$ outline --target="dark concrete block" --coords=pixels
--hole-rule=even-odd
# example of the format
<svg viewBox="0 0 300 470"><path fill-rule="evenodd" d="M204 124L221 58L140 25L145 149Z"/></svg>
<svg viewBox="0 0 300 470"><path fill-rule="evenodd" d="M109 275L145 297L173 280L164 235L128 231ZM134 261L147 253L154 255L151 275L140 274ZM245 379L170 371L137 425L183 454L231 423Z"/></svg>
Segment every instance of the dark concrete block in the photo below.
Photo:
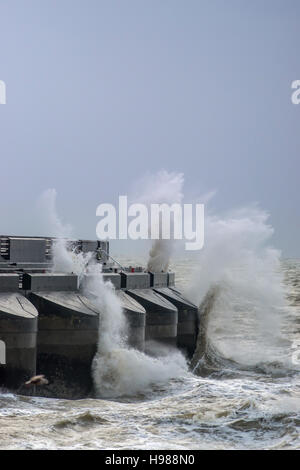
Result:
<svg viewBox="0 0 300 470"><path fill-rule="evenodd" d="M127 331L126 331L128 343L131 346L144 352L145 344L145 335L146 313L145 309L135 300L130 296L122 290L116 292L118 296L121 301L123 312L126 318L127 326Z"/></svg>
<svg viewBox="0 0 300 470"><path fill-rule="evenodd" d="M168 286L174 286L175 284L175 273L173 272L169 272L168 275Z"/></svg>
<svg viewBox="0 0 300 470"><path fill-rule="evenodd" d="M86 291L85 290L89 291L89 287L93 287L93 280L100 282L99 281L99 275L89 274L87 274L83 276L83 277L80 284L80 288L82 291ZM121 278L120 274L116 273L112 273L111 272L107 273L102 273L104 282L106 282L110 281L117 290L121 288Z"/></svg>
<svg viewBox="0 0 300 470"><path fill-rule="evenodd" d="M5 345L5 364L0 367L0 386L3 386L14 389L19 389L21 385L33 375L35 374L36 360L36 345L37 329L38 313L34 306L23 296L18 293L0 293L0 339Z"/></svg>
<svg viewBox="0 0 300 470"><path fill-rule="evenodd" d="M105 282L109 281L113 284L116 289L120 289L121 287L121 278L120 274L116 273L103 273L103 278Z"/></svg>
<svg viewBox="0 0 300 470"><path fill-rule="evenodd" d="M74 274L54 273L25 273L23 277L23 289L30 290L35 292L42 291L76 291L78 287L78 276Z"/></svg>
<svg viewBox="0 0 300 470"><path fill-rule="evenodd" d="M87 252L93 252L97 250L98 246L98 242L96 241L86 240L82 240L82 252L86 253Z"/></svg>
<svg viewBox="0 0 300 470"><path fill-rule="evenodd" d="M188 300L178 291L168 287L166 288L158 288L154 290L160 294L160 295L172 303L178 310L177 340L177 346L185 351L189 357L192 357L196 347L198 331L198 307Z"/></svg>
<svg viewBox="0 0 300 470"><path fill-rule="evenodd" d="M146 289L150 287L150 274L141 272L135 273L126 273L122 272L121 275L121 287L127 289Z"/></svg>
<svg viewBox="0 0 300 470"><path fill-rule="evenodd" d="M167 344L176 344L178 315L177 309L175 306L152 289L137 289L126 291L131 296L141 305L146 309L146 320L145 339L148 340L152 339L160 341Z"/></svg>
<svg viewBox="0 0 300 470"><path fill-rule="evenodd" d="M155 288L156 287L167 287L168 283L168 273L150 273L150 286Z"/></svg>
<svg viewBox="0 0 300 470"><path fill-rule="evenodd" d="M79 398L86 398L92 390L91 365L97 349L99 324L99 313L89 299L76 292L30 293L30 299L39 311L39 326L37 352L37 369L40 373L44 373L51 383L47 386L42 388L38 391L42 396L74 399Z"/></svg>
<svg viewBox="0 0 300 470"><path fill-rule="evenodd" d="M9 237L10 243L10 262L16 262L20 263L25 262L31 262L33 263L38 262L42 263L45 262L46 240L47 239L33 238Z"/></svg>
<svg viewBox="0 0 300 470"><path fill-rule="evenodd" d="M18 274L10 273L0 273L0 292L5 292L18 291L19 289L19 276Z"/></svg>

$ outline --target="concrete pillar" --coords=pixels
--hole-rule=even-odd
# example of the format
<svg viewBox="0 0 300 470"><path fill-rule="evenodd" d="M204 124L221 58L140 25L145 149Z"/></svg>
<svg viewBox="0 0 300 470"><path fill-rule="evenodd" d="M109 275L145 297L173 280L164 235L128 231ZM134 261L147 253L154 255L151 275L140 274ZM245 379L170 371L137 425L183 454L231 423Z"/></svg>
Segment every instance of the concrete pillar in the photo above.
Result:
<svg viewBox="0 0 300 470"><path fill-rule="evenodd" d="M121 272L121 288L129 290L130 289L145 289L150 288L150 274L145 272L135 272L133 273Z"/></svg>
<svg viewBox="0 0 300 470"><path fill-rule="evenodd" d="M0 274L0 338L2 346L5 350L5 363L0 365L0 386L12 389L19 389L26 380L36 373L36 353L37 331L37 321L38 313L36 309L19 291L19 278L18 274Z"/></svg>
<svg viewBox="0 0 300 470"><path fill-rule="evenodd" d="M156 288L155 291L173 304L177 308L178 312L177 339L177 347L186 352L189 357L192 357L196 347L198 332L198 307L183 297L179 291L171 288Z"/></svg>
<svg viewBox="0 0 300 470"><path fill-rule="evenodd" d="M157 293L150 289L135 289L133 290L125 291L146 309L146 323L145 340L155 340L167 344L176 345L177 331L177 325L178 317L177 308Z"/></svg>
<svg viewBox="0 0 300 470"><path fill-rule="evenodd" d="M146 317L146 312L143 306L138 303L135 299L124 292L125 291L120 290L116 292L116 293L120 299L124 314L126 318L127 322L127 330L128 344L138 350L144 351L145 345L145 339Z"/></svg>
<svg viewBox="0 0 300 470"><path fill-rule="evenodd" d="M142 351L144 350L145 342L145 321L146 313L144 308L135 300L120 289L121 285L121 276L117 273L103 273L104 282L111 282L115 288L115 294L119 297L123 311L127 321L127 334L128 344L133 347ZM88 289L89 283L89 278L93 279L94 275L92 274L87 274L83 279L81 285L84 293ZM93 303L93 297L96 293L90 293L89 298ZM101 327L101 321L100 323L100 329Z"/></svg>
<svg viewBox="0 0 300 470"><path fill-rule="evenodd" d="M168 285L168 273L166 272L154 273L150 272L150 287L156 288L157 287L167 287Z"/></svg>
<svg viewBox="0 0 300 470"><path fill-rule="evenodd" d="M34 287L34 291L30 291L28 295L30 300L35 306L39 312L37 353L37 373L46 375L51 383L45 387L39 388L39 395L43 396L76 399L89 396L92 392L91 364L97 349L99 321L99 312L91 302L76 290L70 290L77 285L77 276L62 275L47 273L40 277L28 274L23 282L30 288ZM50 286L54 289L61 288L61 290L46 291L44 286Z"/></svg>

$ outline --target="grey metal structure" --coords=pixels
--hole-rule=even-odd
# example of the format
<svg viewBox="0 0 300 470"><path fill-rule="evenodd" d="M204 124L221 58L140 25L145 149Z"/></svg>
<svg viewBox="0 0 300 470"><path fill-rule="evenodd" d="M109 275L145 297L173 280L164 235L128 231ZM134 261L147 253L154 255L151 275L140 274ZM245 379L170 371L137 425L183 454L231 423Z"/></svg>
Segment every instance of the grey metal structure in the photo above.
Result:
<svg viewBox="0 0 300 470"><path fill-rule="evenodd" d="M0 386L26 393L23 383L36 373L45 374L50 382L47 386L34 390L39 395L50 397L81 398L91 396L93 392L93 384L91 374L91 365L96 352L102 326L101 320L102 316L99 294L89 291L89 282L94 274L87 274L79 281L77 275L70 273L53 273L53 248L57 240L50 237L30 237L0 236L0 343L5 345L6 363L0 363ZM148 341L154 341L178 347L191 357L195 349L198 331L198 309L175 289L175 273L148 273L143 268L123 267L110 256L108 241L72 240L65 240L67 248L75 252L92 253L94 261L101 264L104 283L109 282L120 300L121 306L126 319L127 327L125 338L129 346L144 352Z"/></svg>
<svg viewBox="0 0 300 470"><path fill-rule="evenodd" d="M51 237L21 237L0 235L0 272L10 270L15 267L20 270L41 270L52 268L53 246L57 239ZM89 252L95 252L95 256L105 267L109 260L109 243L105 241L73 240L69 239L67 241L70 250L86 253Z"/></svg>
<svg viewBox="0 0 300 470"><path fill-rule="evenodd" d="M131 297L123 290L118 290L117 294L121 302L122 308L127 321L127 334L128 344L132 347L141 351L144 351L145 347L145 338L146 316L146 311L143 306Z"/></svg>
<svg viewBox="0 0 300 470"><path fill-rule="evenodd" d="M195 351L198 333L198 307L183 297L180 292L171 287L161 287L159 288L154 288L155 292L159 293L163 297L173 304L178 310L177 339L177 344L178 348L185 350L188 356L192 356L193 352Z"/></svg>
<svg viewBox="0 0 300 470"><path fill-rule="evenodd" d="M125 291L146 309L146 319L145 340L155 340L170 345L176 345L177 337L177 331L178 315L177 308L167 300L151 289L135 289Z"/></svg>
<svg viewBox="0 0 300 470"><path fill-rule="evenodd" d="M0 385L13 389L17 388L29 377L35 374L36 370L36 354L38 319L38 312L32 304L19 290L19 276L16 274L0 274L0 339L5 343L5 364L0 365Z"/></svg>

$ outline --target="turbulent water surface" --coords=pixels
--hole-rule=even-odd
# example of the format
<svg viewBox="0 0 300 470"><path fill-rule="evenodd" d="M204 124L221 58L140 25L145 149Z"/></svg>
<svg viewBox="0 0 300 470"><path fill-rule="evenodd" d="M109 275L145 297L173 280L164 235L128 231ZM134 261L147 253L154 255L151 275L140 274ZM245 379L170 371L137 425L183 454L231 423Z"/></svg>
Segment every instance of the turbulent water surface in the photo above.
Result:
<svg viewBox="0 0 300 470"><path fill-rule="evenodd" d="M131 378L133 366L138 386L135 393L133 383L126 396L72 401L19 396L11 393L0 393L0 447L4 449L231 449L300 449L300 368L296 350L300 348L300 261L288 260L281 264L287 289L288 307L277 305L276 295L272 306L266 304L266 316L259 309L255 292L245 292L243 285L226 283L215 288L203 309L206 317L203 326L205 332L191 365L185 365L184 359L176 353L164 351L158 361L134 355L133 351L114 362L114 373L128 373ZM189 284L191 274L190 263L182 260L173 266L177 274L177 285L183 289Z"/></svg>

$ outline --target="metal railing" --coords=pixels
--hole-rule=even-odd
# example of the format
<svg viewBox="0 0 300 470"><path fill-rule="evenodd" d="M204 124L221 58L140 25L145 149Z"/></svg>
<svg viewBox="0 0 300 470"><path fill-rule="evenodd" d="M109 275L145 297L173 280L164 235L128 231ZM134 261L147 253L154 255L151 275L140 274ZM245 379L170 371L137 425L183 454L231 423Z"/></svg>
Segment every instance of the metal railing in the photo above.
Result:
<svg viewBox="0 0 300 470"><path fill-rule="evenodd" d="M104 254L120 267L122 271L125 271L125 268L116 260L105 250L101 248L98 248L97 253L101 252L106 253Z"/></svg>

